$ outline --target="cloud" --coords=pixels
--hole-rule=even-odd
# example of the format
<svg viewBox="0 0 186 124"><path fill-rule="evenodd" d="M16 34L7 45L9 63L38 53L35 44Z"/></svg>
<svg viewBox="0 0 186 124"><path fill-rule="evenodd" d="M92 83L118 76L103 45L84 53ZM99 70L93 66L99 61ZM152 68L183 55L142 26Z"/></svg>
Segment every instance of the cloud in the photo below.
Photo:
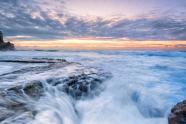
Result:
<svg viewBox="0 0 186 124"><path fill-rule="evenodd" d="M156 40L186 40L186 21L185 17L186 13L180 12L179 16L162 16L151 18L144 16L140 16L139 18L131 19L121 19L123 18L115 19L110 19L98 18L91 20L88 18L82 18L75 16L69 14L65 7L65 2L62 0L55 0L51 2L50 0L23 0L1 0L0 3L1 6L0 11L0 30L3 30L7 36L30 36L24 38L32 40L35 39L59 39L71 37L103 37L122 38L140 40L147 40L151 39Z"/></svg>

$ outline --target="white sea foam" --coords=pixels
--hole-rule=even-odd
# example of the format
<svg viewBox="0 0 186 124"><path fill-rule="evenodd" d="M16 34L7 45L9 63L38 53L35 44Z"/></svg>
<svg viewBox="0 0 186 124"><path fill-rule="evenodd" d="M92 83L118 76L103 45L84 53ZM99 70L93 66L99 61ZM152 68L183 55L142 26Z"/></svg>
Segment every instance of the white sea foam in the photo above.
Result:
<svg viewBox="0 0 186 124"><path fill-rule="evenodd" d="M63 58L72 61L80 62L82 65L93 66L104 69L104 70L112 73L113 78L108 81L104 82L105 89L101 93L101 94L91 99L85 99L76 101L72 101L66 94L62 94L58 91L52 92L48 92L48 95L38 101L36 108L39 112L35 117L34 124L85 124L167 124L167 116L173 104L177 103L177 102L186 98L186 94L184 89L186 89L186 56L185 52L173 51L97 51L57 51L53 52L41 51L18 51L14 52L2 52L0 57L1 59L10 58L23 58L38 57ZM13 67L11 63L5 63L0 66L2 73L8 71ZM67 68L65 72L70 72L75 68ZM51 75L49 70L44 76ZM34 77L39 79L40 74Z"/></svg>

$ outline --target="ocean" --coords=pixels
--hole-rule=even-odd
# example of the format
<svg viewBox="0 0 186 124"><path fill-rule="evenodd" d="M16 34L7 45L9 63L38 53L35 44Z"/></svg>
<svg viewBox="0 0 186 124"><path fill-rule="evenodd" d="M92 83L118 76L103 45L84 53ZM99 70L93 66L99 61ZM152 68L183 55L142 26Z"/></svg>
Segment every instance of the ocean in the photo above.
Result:
<svg viewBox="0 0 186 124"><path fill-rule="evenodd" d="M23 123L34 124L167 124L167 117L172 107L177 103L185 99L186 99L186 52L177 50L47 50L18 50L16 51L8 51L0 52L0 87L1 91L17 85L26 85L26 83L35 80L40 80L45 87L44 94L39 99L35 100L28 97L23 100L22 97L14 97L14 99L19 99L19 103L21 99L28 108L23 111L16 111L17 113L2 119L2 123L15 123L19 124ZM83 93L82 97L74 98L67 93L45 82L46 79L57 79L61 77L67 78L72 75L78 75L84 69L83 73L97 74L97 70L102 72L94 77L98 76L109 77L102 82L97 84L95 88L89 92ZM74 64L63 67L61 66L48 66L48 63L29 63L29 60L38 60L42 59L54 61L64 59L68 62L73 62L78 64ZM32 117L28 114L30 111L34 112ZM15 62L18 60L23 60L28 62ZM105 74L109 74L109 76L102 76ZM14 63L10 61L15 60Z"/></svg>

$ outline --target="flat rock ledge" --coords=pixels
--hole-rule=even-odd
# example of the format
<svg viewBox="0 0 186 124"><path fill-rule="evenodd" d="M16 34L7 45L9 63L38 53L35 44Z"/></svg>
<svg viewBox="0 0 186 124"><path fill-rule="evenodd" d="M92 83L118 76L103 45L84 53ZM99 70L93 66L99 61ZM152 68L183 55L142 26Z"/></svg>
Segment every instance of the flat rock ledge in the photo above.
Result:
<svg viewBox="0 0 186 124"><path fill-rule="evenodd" d="M183 101L177 104L171 109L171 113L169 114L168 121L169 124L186 124L186 100Z"/></svg>

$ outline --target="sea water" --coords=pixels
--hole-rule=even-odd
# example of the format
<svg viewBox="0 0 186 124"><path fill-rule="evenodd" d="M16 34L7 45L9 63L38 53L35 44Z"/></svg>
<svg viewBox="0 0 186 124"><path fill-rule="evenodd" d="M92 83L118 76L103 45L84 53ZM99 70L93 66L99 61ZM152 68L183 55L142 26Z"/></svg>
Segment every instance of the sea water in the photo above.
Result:
<svg viewBox="0 0 186 124"><path fill-rule="evenodd" d="M0 59L26 59L36 57L58 59L66 59L67 61L71 61L81 63L82 65L99 68L103 69L103 70L112 74L112 78L104 82L102 91L94 97L85 99L75 100L70 97L66 94L59 91L48 86L47 95L43 97L35 104L35 109L39 112L31 123L36 124L167 124L167 118L171 108L175 104L180 101L186 99L186 51L165 51L161 50L155 51L146 50L136 51L130 50L126 51L117 50L113 51L109 50L105 51L104 50L86 51L59 51L18 51L0 52ZM29 64L25 65L18 63L0 63L0 74L5 73L28 66L34 66ZM5 85L11 85L15 82L2 82L1 87ZM32 78L36 78L33 74Z"/></svg>

